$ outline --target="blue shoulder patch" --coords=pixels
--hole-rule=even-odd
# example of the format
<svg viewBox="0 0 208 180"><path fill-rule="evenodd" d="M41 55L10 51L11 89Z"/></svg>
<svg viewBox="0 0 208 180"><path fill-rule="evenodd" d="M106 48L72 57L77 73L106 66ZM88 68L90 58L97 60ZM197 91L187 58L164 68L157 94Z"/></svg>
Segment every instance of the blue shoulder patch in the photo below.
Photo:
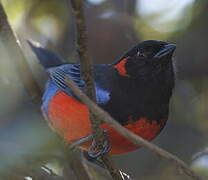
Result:
<svg viewBox="0 0 208 180"><path fill-rule="evenodd" d="M100 87L98 83L95 83L96 93L96 98L97 104L106 104L110 99L110 92L106 90L104 90L104 89Z"/></svg>

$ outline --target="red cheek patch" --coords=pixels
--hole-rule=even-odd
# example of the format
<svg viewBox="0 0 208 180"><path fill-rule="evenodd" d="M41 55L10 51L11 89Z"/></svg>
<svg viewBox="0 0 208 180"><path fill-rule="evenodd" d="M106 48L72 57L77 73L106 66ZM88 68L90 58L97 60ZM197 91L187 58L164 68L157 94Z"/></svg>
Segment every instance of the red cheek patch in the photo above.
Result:
<svg viewBox="0 0 208 180"><path fill-rule="evenodd" d="M127 57L122 60L117 64L113 66L116 70L117 69L119 74L123 76L130 77L127 73L126 70L125 65L126 63L129 58L130 57Z"/></svg>

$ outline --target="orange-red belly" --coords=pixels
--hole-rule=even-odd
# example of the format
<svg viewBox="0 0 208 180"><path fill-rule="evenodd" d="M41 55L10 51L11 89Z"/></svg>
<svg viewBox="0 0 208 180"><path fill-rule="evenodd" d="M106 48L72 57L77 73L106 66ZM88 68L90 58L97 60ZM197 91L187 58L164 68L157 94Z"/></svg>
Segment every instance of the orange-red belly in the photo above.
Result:
<svg viewBox="0 0 208 180"><path fill-rule="evenodd" d="M84 105L78 101L59 90L51 100L49 104L48 111L48 116L53 127L60 135L62 135L67 143L70 143L74 141L87 136L92 133L91 128L91 124L90 124L88 108ZM148 122L146 118L142 118L132 123L129 119L129 124L125 126L128 129L138 135L147 140L152 140L156 136L157 136L165 124L165 121L159 124L155 121ZM107 124L103 123L101 127L107 130L111 147L110 154L120 154L135 150L139 148L139 146L137 146L132 143ZM89 142L81 146L82 149L87 150L91 142Z"/></svg>

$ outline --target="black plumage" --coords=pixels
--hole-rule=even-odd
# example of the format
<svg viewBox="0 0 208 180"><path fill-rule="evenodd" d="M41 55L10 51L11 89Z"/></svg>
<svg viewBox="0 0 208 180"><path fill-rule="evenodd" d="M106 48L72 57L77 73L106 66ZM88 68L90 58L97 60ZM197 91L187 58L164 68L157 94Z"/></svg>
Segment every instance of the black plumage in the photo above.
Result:
<svg viewBox="0 0 208 180"><path fill-rule="evenodd" d="M160 41L149 40L139 43L128 51L116 61L111 64L106 64L94 65L93 68L95 77L95 81L97 100L98 105L111 114L117 121L123 125L127 124L130 117L132 121L145 117L149 121L155 120L159 123L163 120L168 120L169 101L172 94L172 90L174 86L174 70L172 62L172 55L175 49L175 45ZM58 89L63 91L69 95L76 98L71 90L65 85L65 76L67 76L74 80L77 85L84 91L84 83L80 78L80 64L65 64L63 65L61 57L41 47L37 47L33 43L29 43L35 53L43 66L47 69L50 78L48 88L43 96L47 97L48 95L53 96ZM47 110L48 102L51 98L44 98L43 109Z"/></svg>

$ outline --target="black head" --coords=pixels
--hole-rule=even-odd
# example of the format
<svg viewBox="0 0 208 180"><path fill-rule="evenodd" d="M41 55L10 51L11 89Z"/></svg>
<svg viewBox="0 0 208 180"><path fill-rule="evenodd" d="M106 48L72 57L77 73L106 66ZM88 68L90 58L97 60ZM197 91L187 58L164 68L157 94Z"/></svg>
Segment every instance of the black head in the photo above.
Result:
<svg viewBox="0 0 208 180"><path fill-rule="evenodd" d="M118 61L113 64L114 66L117 70L120 75L125 76L131 78L142 78L147 77L154 76L158 73L167 70L172 71L172 56L174 51L176 47L176 45L161 41L153 40L148 40L139 43L134 47L132 48L121 57Z"/></svg>

